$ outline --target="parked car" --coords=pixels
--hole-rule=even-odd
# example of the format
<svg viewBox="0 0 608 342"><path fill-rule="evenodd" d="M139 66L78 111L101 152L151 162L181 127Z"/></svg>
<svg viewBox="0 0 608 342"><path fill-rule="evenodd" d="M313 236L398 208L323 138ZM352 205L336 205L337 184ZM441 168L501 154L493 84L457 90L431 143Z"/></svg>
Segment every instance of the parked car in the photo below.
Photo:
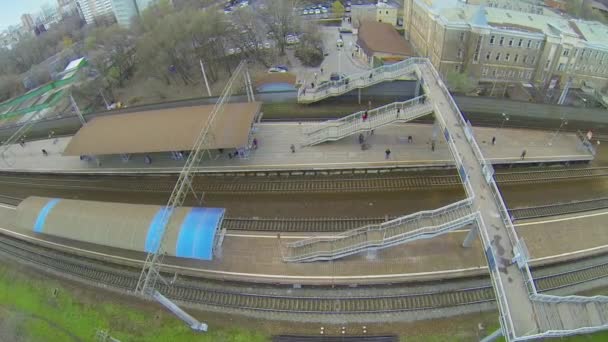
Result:
<svg viewBox="0 0 608 342"><path fill-rule="evenodd" d="M330 74L330 81L339 81L347 78L346 74L340 74L335 72Z"/></svg>
<svg viewBox="0 0 608 342"><path fill-rule="evenodd" d="M268 73L286 73L287 71L283 69L275 67L273 67L268 69Z"/></svg>
<svg viewBox="0 0 608 342"><path fill-rule="evenodd" d="M322 7L321 10L322 13L328 13L328 9L324 7Z"/></svg>
<svg viewBox="0 0 608 342"><path fill-rule="evenodd" d="M275 68L281 69L287 71L289 71L289 68L287 66L283 65L276 65Z"/></svg>
<svg viewBox="0 0 608 342"><path fill-rule="evenodd" d="M231 55L233 55L235 53L235 49L233 48L229 48L228 50L228 54Z"/></svg>
<svg viewBox="0 0 608 342"><path fill-rule="evenodd" d="M337 47L339 47L339 48L344 46L344 41L340 38L338 38L337 41Z"/></svg>
<svg viewBox="0 0 608 342"><path fill-rule="evenodd" d="M315 9L314 13L317 14L321 14L321 10L318 8L316 9Z"/></svg>
<svg viewBox="0 0 608 342"><path fill-rule="evenodd" d="M266 42L265 41L264 46L266 49L270 49L271 48L271 44L268 42Z"/></svg>
<svg viewBox="0 0 608 342"><path fill-rule="evenodd" d="M310 12L306 9L304 9L302 13L302 15L308 15L309 13Z"/></svg>

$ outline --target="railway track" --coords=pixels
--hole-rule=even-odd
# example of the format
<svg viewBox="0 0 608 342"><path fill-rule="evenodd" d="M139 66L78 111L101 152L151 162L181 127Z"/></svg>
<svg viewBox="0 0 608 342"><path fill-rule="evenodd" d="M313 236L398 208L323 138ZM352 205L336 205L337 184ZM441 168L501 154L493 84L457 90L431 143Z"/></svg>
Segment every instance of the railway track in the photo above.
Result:
<svg viewBox="0 0 608 342"><path fill-rule="evenodd" d="M490 285L457 289L416 293L399 293L399 285L393 285L391 294L382 293L382 289L373 289L379 294L361 294L354 289L340 290L327 290L327 295L316 292L312 296L309 292L283 289L276 287L266 287L254 288L250 286L224 283L202 282L198 279L184 279L178 278L170 288L161 284L159 290L168 297L179 301L219 308L284 313L327 315L332 314L348 315L353 314L373 314L435 309L483 303L494 301L494 291ZM88 282L100 286L129 291L135 288L139 274L139 269L114 268L95 260L77 257L6 236L0 235L0 254L26 262L42 270L52 271ZM597 264L578 269L544 276L535 280L538 290L542 292L579 284L608 276L608 262L604 260Z"/></svg>
<svg viewBox="0 0 608 342"><path fill-rule="evenodd" d="M461 187L461 182L457 174L439 175L433 173L422 175L415 175L405 172L396 172L359 175L357 174L334 176L287 176L276 173L260 176L245 174L228 174L220 176L195 176L193 186L196 192L243 194L270 193L326 193L351 192L396 191L434 188ZM96 177L56 176L25 176L0 174L0 185L52 189L87 191L152 192L170 192L175 184L175 178L171 176L159 176L145 182L141 177L127 176L100 176ZM542 183L560 180L574 180L600 178L608 176L608 167L599 167L595 168L573 168L549 170L506 172L496 172L496 178L499 184L533 183Z"/></svg>

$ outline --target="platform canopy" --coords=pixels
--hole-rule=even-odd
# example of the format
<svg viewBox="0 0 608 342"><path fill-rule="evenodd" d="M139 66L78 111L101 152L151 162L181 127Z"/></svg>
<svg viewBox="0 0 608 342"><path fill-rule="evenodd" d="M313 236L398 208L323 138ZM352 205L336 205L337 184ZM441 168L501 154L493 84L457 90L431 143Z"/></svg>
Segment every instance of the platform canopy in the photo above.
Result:
<svg viewBox="0 0 608 342"><path fill-rule="evenodd" d="M194 144L213 109L213 105L194 106L164 109L96 117L80 129L71 140L64 151L64 155L72 156L81 155L100 155L163 152L176 151L190 151ZM247 145L252 123L261 106L260 101L250 103L235 103L225 104L222 111L217 115L210 132L213 136L209 149L228 148L241 148Z"/></svg>

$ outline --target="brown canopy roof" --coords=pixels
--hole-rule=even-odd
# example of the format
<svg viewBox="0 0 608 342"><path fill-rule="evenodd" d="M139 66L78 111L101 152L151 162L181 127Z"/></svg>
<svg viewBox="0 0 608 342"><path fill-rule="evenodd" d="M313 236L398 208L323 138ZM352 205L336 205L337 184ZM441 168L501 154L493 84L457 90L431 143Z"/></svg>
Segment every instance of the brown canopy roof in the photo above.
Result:
<svg viewBox="0 0 608 342"><path fill-rule="evenodd" d="M97 117L81 128L71 140L64 151L64 155L97 155L131 153L142 153L192 150L193 146L209 117L214 106L210 105L194 106L165 109ZM210 133L215 134L209 149L245 147L247 145L250 129L255 116L260 110L261 102L235 103L225 104L222 111L215 118Z"/></svg>
<svg viewBox="0 0 608 342"><path fill-rule="evenodd" d="M361 25L358 31L358 35L357 44L369 55L380 52L381 53L387 53L402 56L406 56L410 57L415 55L411 47L390 24L372 21L364 21Z"/></svg>

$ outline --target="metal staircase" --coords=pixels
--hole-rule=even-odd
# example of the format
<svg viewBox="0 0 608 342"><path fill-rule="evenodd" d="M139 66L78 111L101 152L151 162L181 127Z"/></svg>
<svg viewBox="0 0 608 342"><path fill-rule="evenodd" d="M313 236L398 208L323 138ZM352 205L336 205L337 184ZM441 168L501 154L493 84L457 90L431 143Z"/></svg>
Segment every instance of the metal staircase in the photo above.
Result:
<svg viewBox="0 0 608 342"><path fill-rule="evenodd" d="M587 297L579 296L559 296L536 294L532 294L531 298L534 308L540 333L538 337L560 337L570 335L593 332L608 329L608 296L602 296Z"/></svg>
<svg viewBox="0 0 608 342"><path fill-rule="evenodd" d="M355 254L370 249L381 249L389 247L419 239L430 238L475 222L478 214L472 210L470 200L466 199L435 210L419 212L405 216L380 224L366 226L352 230L330 237L315 237L287 244L282 250L283 254L283 260L287 262L306 262L332 260Z"/></svg>
<svg viewBox="0 0 608 342"><path fill-rule="evenodd" d="M308 146L318 144L327 141L334 141L360 132L372 130L396 122L407 122L426 115L433 112L433 106L424 95L406 101L393 103L367 111L367 118L363 119L366 111L360 111L342 118L327 121L310 128L305 131L306 139L303 145Z"/></svg>
<svg viewBox="0 0 608 342"><path fill-rule="evenodd" d="M340 80L323 82L314 88L310 88L302 87L298 93L298 103L311 103L319 101L326 98L341 95L349 92L355 89L368 87L373 85L392 80L396 80L414 72L417 64L425 61L425 58L409 58L400 62L375 68L367 71L351 75Z"/></svg>

